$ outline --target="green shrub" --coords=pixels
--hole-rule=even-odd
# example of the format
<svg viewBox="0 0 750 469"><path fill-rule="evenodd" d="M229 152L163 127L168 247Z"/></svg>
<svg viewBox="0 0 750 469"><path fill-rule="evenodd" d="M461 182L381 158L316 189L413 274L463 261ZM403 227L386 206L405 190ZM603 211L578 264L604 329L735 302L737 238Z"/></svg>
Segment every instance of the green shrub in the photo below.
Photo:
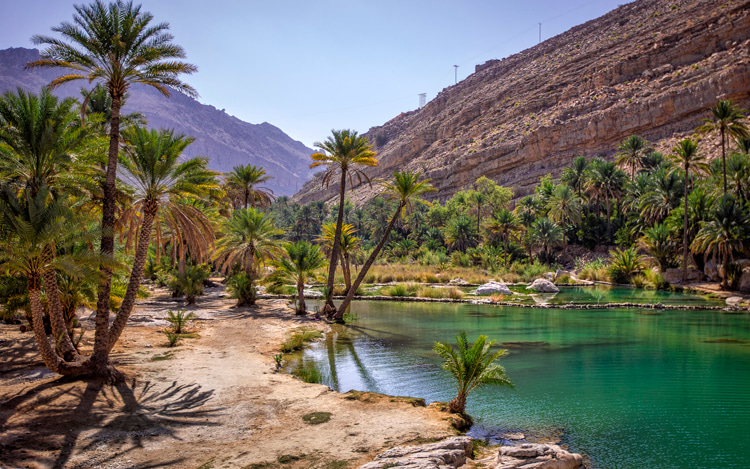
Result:
<svg viewBox="0 0 750 469"><path fill-rule="evenodd" d="M163 331L163 332L167 338L169 347L173 347L177 345L181 337L180 334L175 333L171 331L165 331L167 330Z"/></svg>
<svg viewBox="0 0 750 469"><path fill-rule="evenodd" d="M206 265L187 265L183 274L178 273L174 275L170 286L173 291L173 296L180 296L185 295L187 304L194 304L197 296L203 295L203 282L210 276L210 268Z"/></svg>
<svg viewBox="0 0 750 469"><path fill-rule="evenodd" d="M467 254L460 251L455 251L451 254L450 261L451 259L451 264L457 267L471 267L473 264L471 257Z"/></svg>
<svg viewBox="0 0 750 469"><path fill-rule="evenodd" d="M576 261L576 265L579 272L576 276L582 279L593 281L609 281L609 277L606 263L601 259L596 259L589 262L579 262L578 258Z"/></svg>
<svg viewBox="0 0 750 469"><path fill-rule="evenodd" d="M302 330L293 333L289 339L281 345L282 352L287 353L300 349L304 346L304 344L318 339L322 336L321 332L317 330L302 329Z"/></svg>
<svg viewBox="0 0 750 469"><path fill-rule="evenodd" d="M619 248L610 252L611 259L607 272L614 283L629 283L633 276L641 272L644 266L644 261L643 257L638 255L635 249L631 248L623 250Z"/></svg>
<svg viewBox="0 0 750 469"><path fill-rule="evenodd" d="M646 281L646 286L653 288L657 290L665 290L669 288L669 284L664 277L660 272L656 272L650 269L642 271Z"/></svg>
<svg viewBox="0 0 750 469"><path fill-rule="evenodd" d="M411 295L406 285L402 284L398 284L391 287L387 288L385 292L387 296L398 297L406 297Z"/></svg>
<svg viewBox="0 0 750 469"><path fill-rule="evenodd" d="M228 279L227 286L231 294L231 298L237 299L237 306L254 305L256 298L255 284L253 279L244 272L240 272L230 276Z"/></svg>

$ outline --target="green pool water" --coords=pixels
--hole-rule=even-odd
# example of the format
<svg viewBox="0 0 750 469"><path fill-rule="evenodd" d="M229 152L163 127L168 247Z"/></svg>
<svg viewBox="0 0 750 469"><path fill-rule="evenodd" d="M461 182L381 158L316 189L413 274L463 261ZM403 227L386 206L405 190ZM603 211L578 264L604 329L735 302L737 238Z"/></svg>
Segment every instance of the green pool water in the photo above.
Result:
<svg viewBox="0 0 750 469"><path fill-rule="evenodd" d="M477 421L470 434L477 437L493 437L511 429L542 433L562 431L563 441L574 451L588 454L596 468L747 468L750 455L750 315L706 311L660 311L633 309L581 310L534 309L458 304L362 302L352 305L357 320L346 326L338 326L324 339L305 350L290 366L300 366L300 361L316 363L328 385L341 392L353 389L447 401L454 397L454 383L432 351L434 341L454 341L455 332L464 329L472 340L482 333L510 350L502 362L515 388L483 388L470 396L467 410Z"/></svg>

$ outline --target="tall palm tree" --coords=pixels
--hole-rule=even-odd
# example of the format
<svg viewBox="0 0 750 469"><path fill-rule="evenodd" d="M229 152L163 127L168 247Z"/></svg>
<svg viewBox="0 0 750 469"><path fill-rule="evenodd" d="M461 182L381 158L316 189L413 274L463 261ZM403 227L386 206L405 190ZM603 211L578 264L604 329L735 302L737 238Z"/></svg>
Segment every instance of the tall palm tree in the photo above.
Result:
<svg viewBox="0 0 750 469"><path fill-rule="evenodd" d="M276 258L280 250L280 243L279 238L284 232L276 227L271 217L251 207L234 211L231 218L225 221L220 229L221 236L216 245L216 254L215 259L224 271L228 273L235 267L239 268L249 279L253 283L258 278L257 268L267 260ZM255 304L254 287L250 293L251 297L247 299L246 304Z"/></svg>
<svg viewBox="0 0 750 469"><path fill-rule="evenodd" d="M161 211L166 219L177 219L179 224L186 227L188 234L199 219L208 224L204 214L187 203L187 199L208 197L209 193L219 186L216 180L217 173L207 169L206 159L196 158L181 162L182 153L195 139L179 134L175 135L173 131L148 129L136 125L125 130L122 136L127 143L125 150L127 157L123 159L123 179L134 188L134 199L122 217L134 227L131 231L137 239L131 272L125 295L109 333L111 350L121 334L128 320L134 306L148 253L154 222Z"/></svg>
<svg viewBox="0 0 750 469"><path fill-rule="evenodd" d="M505 264L507 266L510 256L509 257L508 247L510 235L519 225L519 221L515 215L510 210L503 208L496 212L494 218L489 225L489 229L493 232L501 234L504 242Z"/></svg>
<svg viewBox="0 0 750 469"><path fill-rule="evenodd" d="M104 84L112 97L109 151L103 193L100 249L102 259L97 308L95 345L91 358L96 374L115 380L122 378L109 363L110 342L108 332L112 270L108 267L114 255L115 210L118 155L120 143L120 112L123 98L132 84L139 83L153 87L167 97L171 88L192 96L197 96L196 90L179 80L179 74L190 74L197 70L196 66L176 60L185 57L182 47L171 42L173 38L168 32L168 23L151 24L153 17L150 13L141 11L141 6L119 0L108 5L98 0L89 5L76 5L72 23L65 22L51 29L63 38L37 35L32 38L33 44L49 46L42 51L40 60L27 64L28 68L49 67L68 69L67 73L55 79L48 85L52 88L77 80L95 81Z"/></svg>
<svg viewBox="0 0 750 469"><path fill-rule="evenodd" d="M652 149L649 145L648 141L637 135L631 135L624 140L617 148L618 152L615 154L616 158L616 164L626 166L624 167L630 166L631 170L631 181L635 179L635 173L636 167L641 165L646 154L650 153Z"/></svg>
<svg viewBox="0 0 750 469"><path fill-rule="evenodd" d="M688 239L688 208L687 210L690 175L690 166L696 167L704 162L703 156L698 153L698 146L696 142L689 138L680 141L673 149L673 153L670 157L675 163L683 166L685 179L684 188L684 198L683 255L683 283L687 282L687 267L689 246Z"/></svg>
<svg viewBox="0 0 750 469"><path fill-rule="evenodd" d="M435 190L430 183L430 178L419 182L421 172L395 171L393 181L382 181L381 185L387 195L387 199L396 201L398 205L382 237L365 262L350 289L333 317L339 321L343 319L343 315L348 308L355 294L375 260L385 244L391 231L397 220L402 214L411 212L416 204L430 205L428 201L422 199L422 195Z"/></svg>
<svg viewBox="0 0 750 469"><path fill-rule="evenodd" d="M699 133L704 133L719 132L721 139L723 175L723 186L724 196L727 192L726 163L726 142L727 136L738 138L750 136L747 126L741 120L744 118L743 113L748 112L735 106L731 100L719 100L716 105L710 108L713 118L703 119L704 124L700 126L695 130Z"/></svg>
<svg viewBox="0 0 750 469"><path fill-rule="evenodd" d="M569 221L576 223L581 221L582 208L580 200L570 187L563 184L557 186L553 194L548 203L549 215L550 219L561 224L562 231L563 251L562 255L564 261L566 254L567 239L566 230L566 223Z"/></svg>
<svg viewBox="0 0 750 469"><path fill-rule="evenodd" d="M335 312L335 306L332 300L335 270L339 254L341 233L344 215L344 208L347 177L353 188L353 175L357 177L360 185L364 180L370 183L370 178L359 168L377 166L376 156L365 137L358 135L356 131L346 130L332 130L332 135L323 142L317 142L313 145L323 150L310 155L313 161L309 168L313 168L323 165L327 167L322 180L322 185L328 187L334 175L340 172L338 215L334 240L328 274L326 289L326 297L324 311L329 312Z"/></svg>
<svg viewBox="0 0 750 469"><path fill-rule="evenodd" d="M469 344L465 332L461 331L456 337L457 345L457 351L449 344L441 342L435 342L434 350L444 361L443 368L449 371L456 380L457 397L450 401L449 408L451 413L465 414L466 399L469 393L475 389L488 384L512 386L512 382L506 377L504 368L494 362L507 354L507 350L490 351L495 341L488 341L486 336L481 335L473 344Z"/></svg>
<svg viewBox="0 0 750 469"><path fill-rule="evenodd" d="M646 250L654 260L658 263L660 271L663 272L674 265L672 260L675 258L677 251L676 243L673 237L673 234L666 223L660 223L645 229L643 235L638 241L638 246Z"/></svg>
<svg viewBox="0 0 750 469"><path fill-rule="evenodd" d="M472 219L466 215L460 215L451 219L446 226L445 231L445 241L447 246L452 250L464 252L470 248L476 247L480 241L479 235L476 231Z"/></svg>
<svg viewBox="0 0 750 469"><path fill-rule="evenodd" d="M242 202L244 208L259 206L264 207L270 206L274 199L273 191L265 187L259 187L259 185L273 178L269 175L266 175L265 171L262 167L258 167L253 165L240 165L233 167L233 171L228 174L226 181L229 191L233 196L233 204L236 209L238 204L234 203L234 199L238 196Z"/></svg>
<svg viewBox="0 0 750 469"><path fill-rule="evenodd" d="M648 177L648 188L646 192L641 195L638 203L641 219L648 224L653 224L660 223L665 220L671 211L678 206L684 189L684 179L678 172L666 167L661 167Z"/></svg>
<svg viewBox="0 0 750 469"><path fill-rule="evenodd" d="M482 209L483 205L488 201L488 198L482 191L473 190L468 193L467 198L467 202L472 205L472 209L476 214L476 225L477 233L481 238L481 218L483 210Z"/></svg>
<svg viewBox="0 0 750 469"><path fill-rule="evenodd" d="M109 92L101 83L98 83L90 90L82 86L79 92L83 100L79 108L79 112L82 125L85 124L86 116L94 116L97 130L104 136L109 135L112 116L112 98ZM136 124L141 125L146 125L146 120L144 115L137 112L132 113L120 116L120 126L121 128ZM125 107L128 97L128 93L122 97L121 107Z"/></svg>
<svg viewBox="0 0 750 469"><path fill-rule="evenodd" d="M282 246L286 254L272 262L276 269L273 276L276 280L290 280L296 283L298 299L295 313L299 315L307 313L304 295L304 285L307 280L316 276L316 270L325 264L325 257L318 246L305 241L300 241L292 243L287 243Z"/></svg>
<svg viewBox="0 0 750 469"><path fill-rule="evenodd" d="M750 222L744 207L735 200L733 196L726 194L718 203L708 221L703 223L691 246L692 251L696 253L711 253L715 256L721 256L724 273L721 286L724 290L729 288L727 270L734 251L741 251L744 247L744 242L747 238L750 226Z"/></svg>
<svg viewBox="0 0 750 469"><path fill-rule="evenodd" d="M589 163L587 159L583 156L578 156L573 161L570 167L566 167L563 171L561 178L561 181L576 191L579 199L582 199L582 194L586 186L586 183L588 176L587 172Z"/></svg>
<svg viewBox="0 0 750 469"><path fill-rule="evenodd" d="M587 190L594 197L600 200L604 198L607 220L607 234L611 236L611 207L610 201L613 199L619 199L623 192L623 188L626 176L615 164L602 160L596 160L590 165L589 172L589 179L587 183Z"/></svg>

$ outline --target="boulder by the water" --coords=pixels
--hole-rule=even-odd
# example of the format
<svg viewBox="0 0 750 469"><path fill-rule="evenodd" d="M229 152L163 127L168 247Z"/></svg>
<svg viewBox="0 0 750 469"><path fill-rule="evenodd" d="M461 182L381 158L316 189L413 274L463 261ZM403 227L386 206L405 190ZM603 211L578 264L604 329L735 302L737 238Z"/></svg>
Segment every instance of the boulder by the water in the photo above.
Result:
<svg viewBox="0 0 750 469"><path fill-rule="evenodd" d="M407 467L411 469L441 469L456 468L465 464L466 458L472 455L472 437L452 437L436 443L412 446L399 446L378 454L372 462L362 465L359 469L379 469L395 467Z"/></svg>
<svg viewBox="0 0 750 469"><path fill-rule="evenodd" d="M526 288L542 293L554 293L559 292L559 288L555 284L549 280L545 279L536 279Z"/></svg>
<svg viewBox="0 0 750 469"><path fill-rule="evenodd" d="M744 298L737 296L733 296L726 299L726 303L728 306L735 307L739 307L742 303L744 300Z"/></svg>
<svg viewBox="0 0 750 469"><path fill-rule="evenodd" d="M518 446L506 446L501 448L498 454L496 469L534 468L535 469L578 469L583 468L583 457L579 454L571 453L556 445L551 445L527 443Z"/></svg>
<svg viewBox="0 0 750 469"><path fill-rule="evenodd" d="M497 282L491 279L490 281L478 287L475 292L476 295L487 295L498 294L511 295L512 293L510 289L503 283Z"/></svg>
<svg viewBox="0 0 750 469"><path fill-rule="evenodd" d="M665 280L671 284L675 284L682 283L683 272L682 268L670 268L665 271L663 275ZM698 282L702 280L704 276L699 270L690 267L687 271L687 282L689 283Z"/></svg>
<svg viewBox="0 0 750 469"><path fill-rule="evenodd" d="M324 297L323 296L323 295L320 291L308 289L304 289L303 292L303 296L306 298L315 299Z"/></svg>
<svg viewBox="0 0 750 469"><path fill-rule="evenodd" d="M746 293L750 292L750 267L744 267L738 285L738 289L742 292Z"/></svg>

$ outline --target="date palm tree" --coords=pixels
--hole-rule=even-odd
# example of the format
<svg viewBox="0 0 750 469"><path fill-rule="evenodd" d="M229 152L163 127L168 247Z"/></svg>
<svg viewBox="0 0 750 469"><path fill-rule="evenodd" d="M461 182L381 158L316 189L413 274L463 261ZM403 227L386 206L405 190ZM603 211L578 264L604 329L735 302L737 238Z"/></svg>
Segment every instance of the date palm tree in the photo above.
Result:
<svg viewBox="0 0 750 469"><path fill-rule="evenodd" d="M191 234L196 223L210 224L203 213L186 202L191 198L205 198L218 187L217 173L207 169L207 159L194 158L181 162L182 153L195 140L169 130L150 130L136 125L123 131L123 137L126 142L125 151L126 157L122 158L124 180L134 188L134 199L121 217L132 225L130 232L137 241L131 272L126 292L113 324L109 329L110 349L114 346L126 325L135 302L147 257L154 224L161 212L164 218L177 221L185 233Z"/></svg>
<svg viewBox="0 0 750 469"><path fill-rule="evenodd" d="M250 207L246 209L240 209L233 212L232 217L224 222L219 231L221 236L216 245L215 261L219 263L221 269L227 273L237 268L246 275L250 282L254 283L258 276L257 268L267 260L276 258L280 250L280 243L279 238L284 232L277 228L269 215ZM255 301L255 292L253 286L249 292L250 298L240 299L242 303L252 305Z"/></svg>
<svg viewBox="0 0 750 469"><path fill-rule="evenodd" d="M333 317L338 321L343 320L343 315L348 308L355 294L375 260L384 246L393 227L398 219L402 214L411 212L416 204L431 205L421 197L427 193L435 190L430 183L430 179L419 181L421 172L401 171L395 171L393 181L381 181L381 186L387 196L387 200L393 200L398 203L397 207L385 230L383 235L365 262L350 289Z"/></svg>
<svg viewBox="0 0 750 469"><path fill-rule="evenodd" d="M334 175L340 173L339 188L338 216L336 224L336 229L329 268L326 288L325 311L335 313L335 308L332 299L335 270L339 255L341 233L343 221L346 186L347 177L351 186L354 187L352 175L356 176L360 185L364 181L370 182L369 178L360 168L376 166L377 162L376 156L365 137L358 135L356 131L346 130L332 130L332 134L323 142L316 142L314 145L323 151L310 155L314 162L309 167L328 166L322 179L322 185L328 187Z"/></svg>
<svg viewBox="0 0 750 469"><path fill-rule="evenodd" d="M108 327L109 321L112 271L109 267L114 254L115 212L117 169L120 140L120 113L123 99L131 85L138 83L153 87L166 96L174 89L191 96L198 96L194 89L180 80L179 75L193 73L198 69L193 65L177 60L185 56L183 49L174 43L167 23L152 24L153 16L138 5L120 0L107 4L97 0L89 5L76 5L72 23L65 22L51 29L63 39L40 35L32 37L33 44L47 46L41 53L40 60L27 64L29 68L44 67L67 69L65 74L53 80L48 87L53 88L72 81L83 80L103 83L112 97L109 150L103 192L100 252L102 260L97 307L95 344L91 359L95 366L95 374L114 380L121 378L109 361L110 340Z"/></svg>
<svg viewBox="0 0 750 469"><path fill-rule="evenodd" d="M561 178L561 182L567 185L574 190L575 190L579 198L582 199L588 176L587 172L589 163L587 159L583 156L578 156L573 160L572 164L564 169Z"/></svg>
<svg viewBox="0 0 750 469"><path fill-rule="evenodd" d="M730 100L719 100L716 105L710 108L713 118L703 119L704 124L698 127L696 131L703 134L707 133L716 132L720 133L722 156L723 178L723 187L724 195L728 194L727 193L726 162L726 141L728 136L735 138L741 138L750 136L747 126L742 122L743 114L748 111L740 109Z"/></svg>
<svg viewBox="0 0 750 469"><path fill-rule="evenodd" d="M564 236L561 227L547 218L540 218L533 223L529 229L528 235L532 245L541 247L545 254L545 262L549 264L549 248L559 245L561 243Z"/></svg>
<svg viewBox="0 0 750 469"><path fill-rule="evenodd" d="M272 262L276 269L273 275L274 280L279 281L283 280L292 281L296 284L298 298L295 313L301 315L307 313L304 295L304 284L311 278L316 278L316 270L325 265L325 257L318 246L305 241L299 241L292 243L287 243L282 246L286 254Z"/></svg>
<svg viewBox="0 0 750 469"><path fill-rule="evenodd" d="M340 261L345 282L346 294L352 286L352 282L350 268L352 254L358 251L361 245L361 240L353 235L356 231L353 225L349 224L344 224L341 231L340 250ZM315 240L321 244L328 255L332 254L333 240L335 233L335 224L331 223L327 223L322 226L322 231L321 236Z"/></svg>
<svg viewBox="0 0 750 469"><path fill-rule="evenodd" d="M675 163L683 166L685 179L684 188L684 201L683 252L683 283L687 282L687 267L689 247L688 238L688 199L690 175L690 170L691 166L695 167L701 165L704 161L703 156L698 153L698 146L696 142L691 139L687 138L680 141L673 149L673 153L670 157Z"/></svg>
<svg viewBox="0 0 750 469"><path fill-rule="evenodd" d="M447 343L441 342L435 342L434 350L440 357L444 359L443 368L449 371L456 381L457 396L448 403L450 412L465 415L466 397L475 389L487 385L513 386L512 382L507 378L504 368L494 362L507 355L507 350L490 351L495 341L488 341L486 336L480 335L473 344L469 343L465 332L461 331L456 337L457 349Z"/></svg>
<svg viewBox="0 0 750 469"><path fill-rule="evenodd" d="M493 232L501 234L504 242L505 264L507 266L510 256L508 250L509 239L512 232L518 228L520 222L514 214L508 209L503 208L496 212L494 218L489 225L489 229Z"/></svg>
<svg viewBox="0 0 750 469"><path fill-rule="evenodd" d="M581 222L582 209L580 200L572 189L566 185L562 184L557 186L553 194L548 203L549 216L552 221L561 223L563 248L562 256L564 261L566 254L567 239L566 230L566 223L569 221L575 223Z"/></svg>
<svg viewBox="0 0 750 469"><path fill-rule="evenodd" d="M617 148L618 151L615 155L617 164L622 165L626 167L630 166L631 170L631 181L635 179L635 173L636 167L641 165L646 154L652 150L648 141L637 135L631 135L624 140Z"/></svg>
<svg viewBox="0 0 750 469"><path fill-rule="evenodd" d="M228 192L232 195L233 203L236 209L238 204L234 203L234 198L239 198L242 202L244 208L259 206L264 207L270 206L274 199L273 191L265 187L258 186L273 178L266 174L263 168L252 165L240 165L233 167L233 171L228 174L226 181Z"/></svg>
<svg viewBox="0 0 750 469"><path fill-rule="evenodd" d="M712 253L715 257L721 257L724 273L721 285L722 289L729 289L727 270L734 251L741 251L744 247L744 242L747 238L750 226L750 222L743 206L731 195L727 193L718 203L708 221L701 223L701 227L691 245L693 253Z"/></svg>
<svg viewBox="0 0 750 469"><path fill-rule="evenodd" d="M676 242L671 231L666 223L660 223L645 229L643 235L638 241L638 246L644 249L648 252L652 259L658 263L659 269L662 272L669 268L674 266L673 260L676 256L677 250Z"/></svg>
<svg viewBox="0 0 750 469"><path fill-rule="evenodd" d="M618 199L623 193L623 188L626 177L623 171L616 167L613 163L601 160L596 160L589 166L589 178L587 184L587 191L595 198L599 200L604 199L607 221L607 231L608 237L611 233L611 200Z"/></svg>

